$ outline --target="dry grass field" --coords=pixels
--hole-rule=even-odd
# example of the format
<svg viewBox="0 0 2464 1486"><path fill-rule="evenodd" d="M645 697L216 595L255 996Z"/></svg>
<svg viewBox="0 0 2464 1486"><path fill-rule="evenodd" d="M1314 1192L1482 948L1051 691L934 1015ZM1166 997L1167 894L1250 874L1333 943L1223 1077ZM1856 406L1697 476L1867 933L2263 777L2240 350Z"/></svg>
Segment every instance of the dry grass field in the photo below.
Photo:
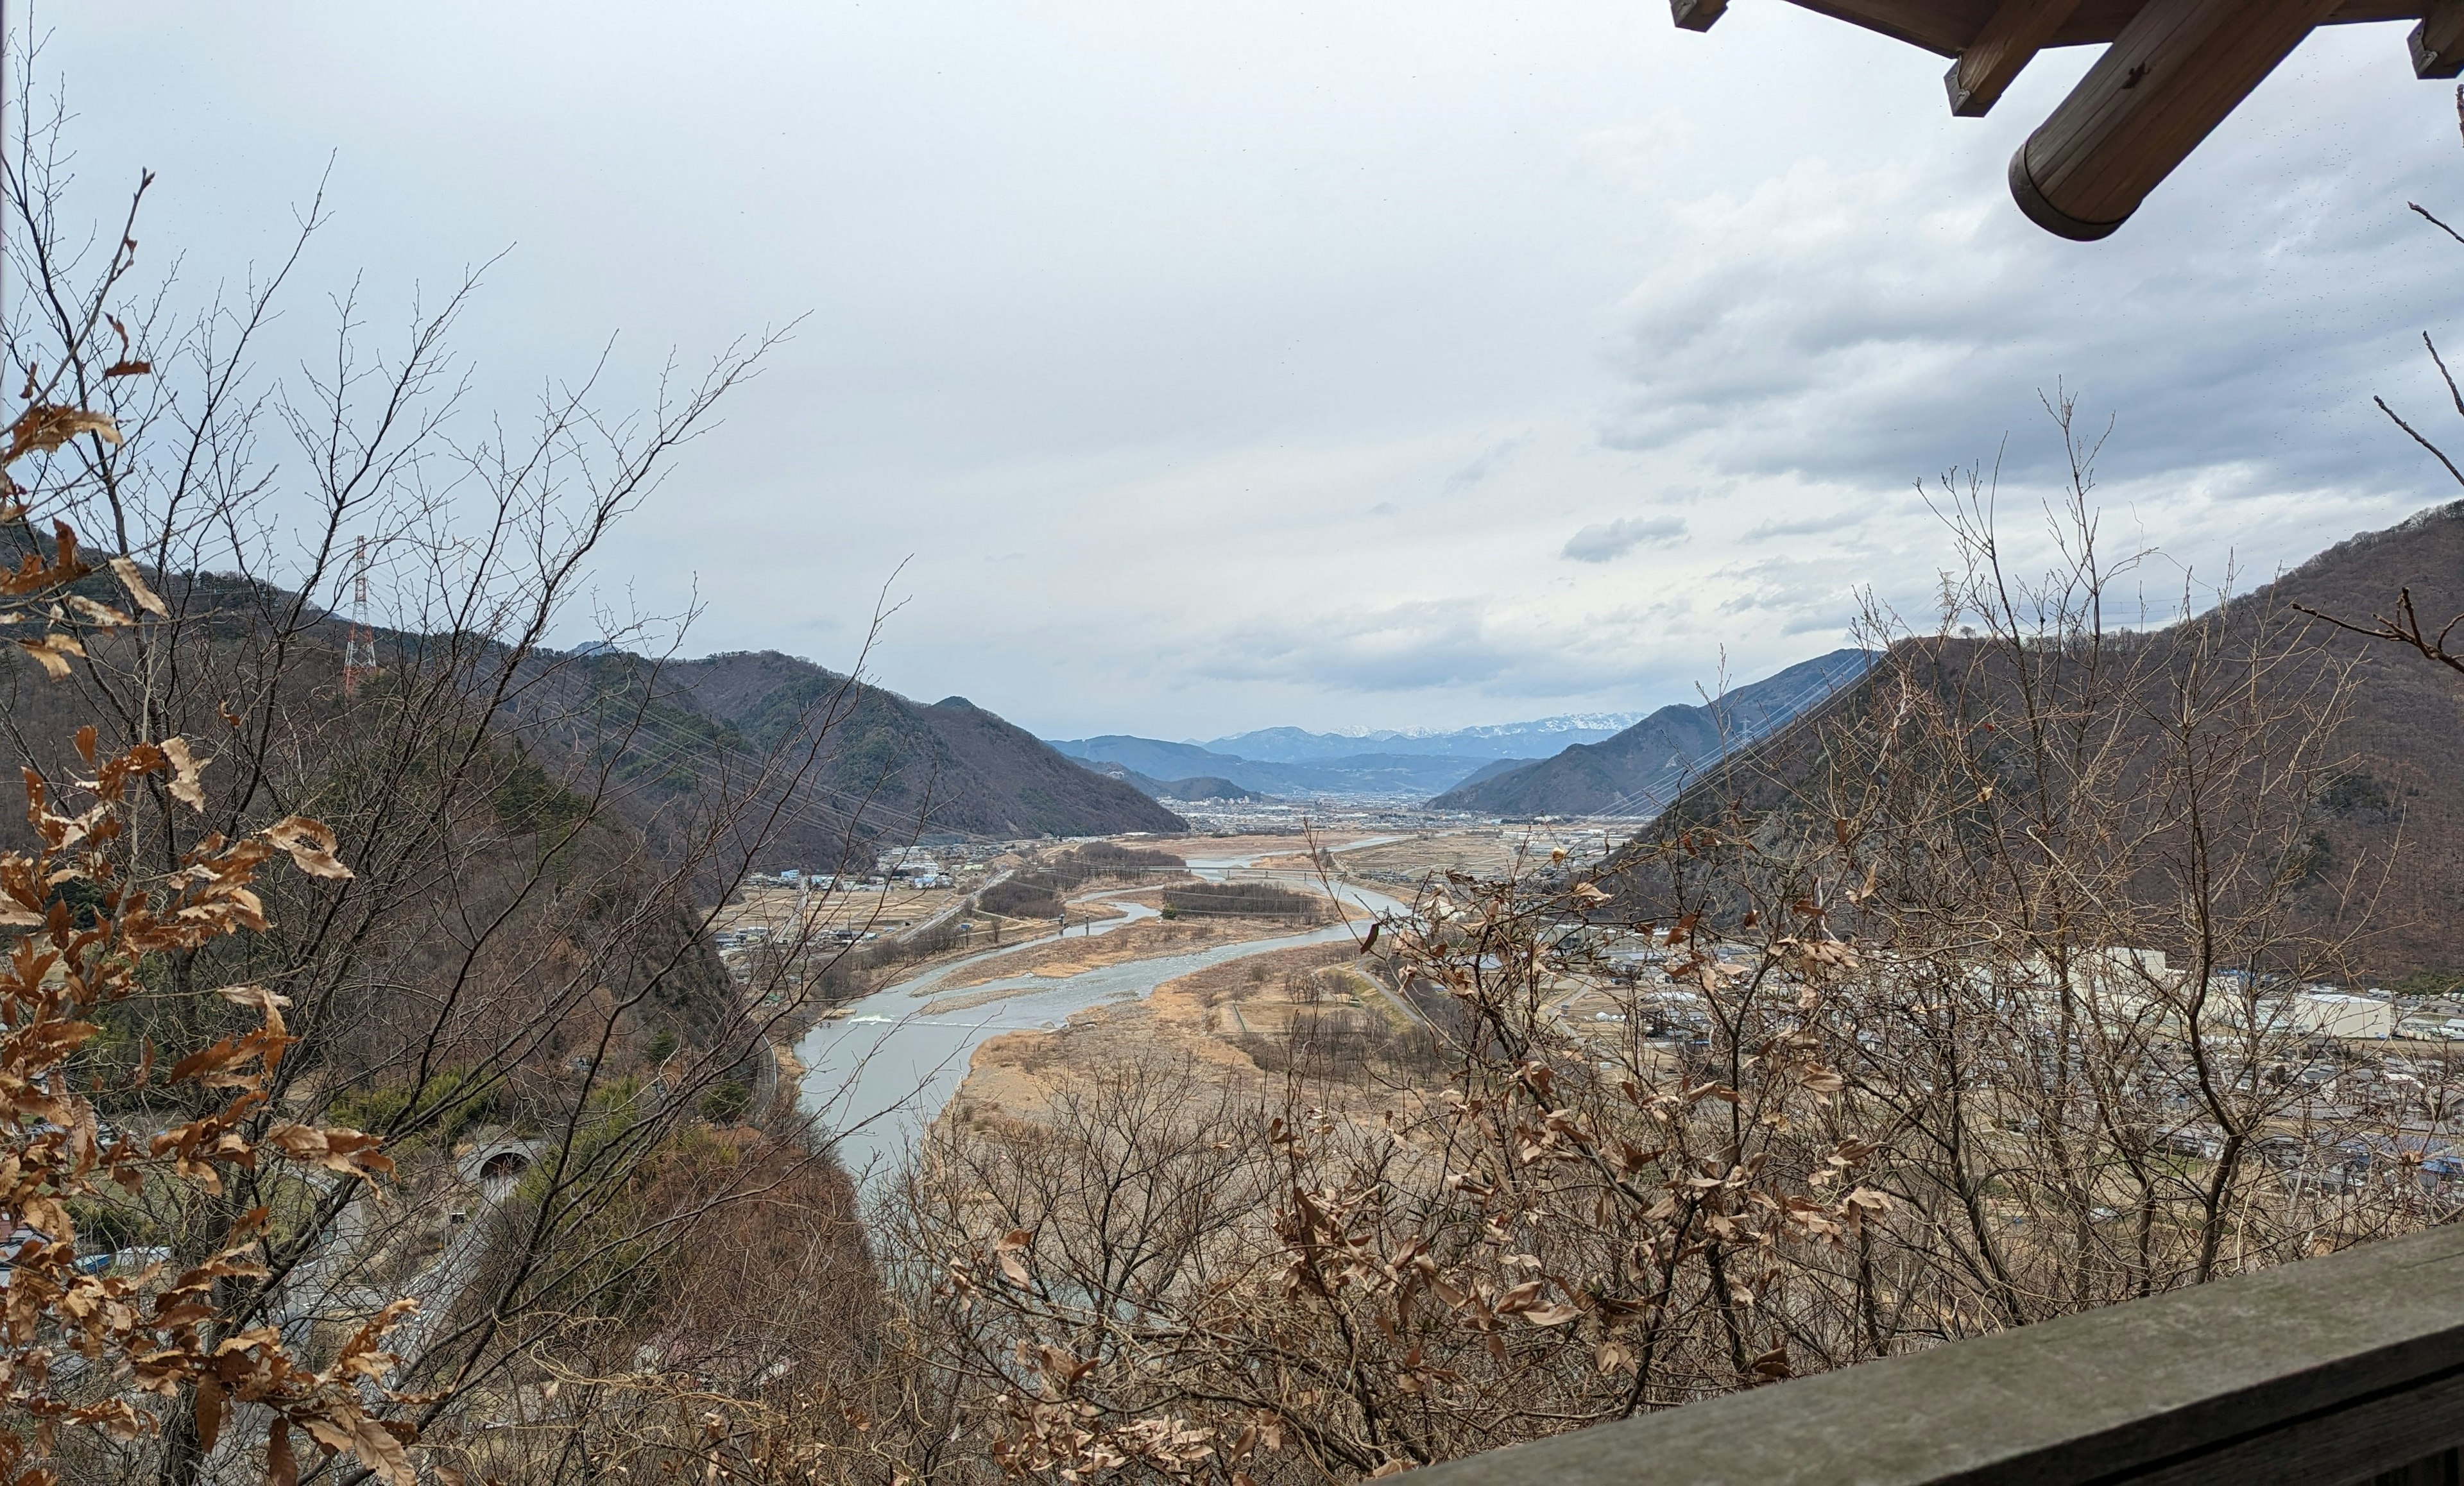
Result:
<svg viewBox="0 0 2464 1486"><path fill-rule="evenodd" d="M1191 861L1217 862L1231 858L1289 857L1300 863L1308 862L1309 839L1298 835L1277 834L1221 837L1194 837L1156 843L1124 838L1120 843L1127 845L1159 844L1161 848ZM1338 850L1350 842L1369 839L1372 833L1357 831L1323 833L1318 837L1318 845Z"/></svg>
<svg viewBox="0 0 2464 1486"><path fill-rule="evenodd" d="M1339 865L1349 872L1395 872L1416 879L1430 872L1461 871L1483 876L1502 876L1514 867L1516 846L1525 841L1529 832L1512 828L1485 827L1471 830L1417 835L1409 839L1336 852ZM1545 843L1534 842L1536 857L1545 862L1550 847Z"/></svg>
<svg viewBox="0 0 2464 1486"><path fill-rule="evenodd" d="M967 1076L943 1118L962 1123L1033 1119L1088 1069L1150 1059L1187 1060L1195 1071L1246 1085L1267 1077L1238 1040L1244 1036L1279 1033L1302 1007L1293 993L1305 977L1316 980L1321 997L1340 998L1354 993L1352 946L1338 943L1265 952L1168 981L1141 1001L1098 1007L1077 1014L1057 1030L1008 1032L978 1046Z"/></svg>
<svg viewBox="0 0 2464 1486"><path fill-rule="evenodd" d="M949 907L964 894L949 888L917 890L895 886L886 890L814 892L806 905L809 930L818 933L843 929L886 932L903 929ZM770 927L774 938L784 941L792 937L800 894L789 888L760 887L746 889L738 899L718 908L713 928L721 932L756 927Z"/></svg>
<svg viewBox="0 0 2464 1486"><path fill-rule="evenodd" d="M935 991L959 990L1019 975L1059 979L1101 967L1190 952L1219 945L1294 932L1295 927L1289 920L1227 918L1166 921L1150 919L1099 935L1056 938L1032 949L992 957L954 973L935 986Z"/></svg>

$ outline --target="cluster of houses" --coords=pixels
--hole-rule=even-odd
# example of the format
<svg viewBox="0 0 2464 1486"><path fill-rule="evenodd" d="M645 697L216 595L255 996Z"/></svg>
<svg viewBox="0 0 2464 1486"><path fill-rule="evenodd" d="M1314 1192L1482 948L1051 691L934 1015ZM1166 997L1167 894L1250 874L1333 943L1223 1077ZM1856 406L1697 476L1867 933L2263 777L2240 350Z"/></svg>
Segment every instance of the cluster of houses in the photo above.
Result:
<svg viewBox="0 0 2464 1486"><path fill-rule="evenodd" d="M2212 973L2199 1010L2205 1026L2221 1032L2235 1028L2246 1016L2256 1016L2256 1032L2342 1040L2464 1041L2464 1001L2401 998L2376 989L2316 983L2266 983L2237 970ZM2119 1020L2147 1017L2177 1021L2189 1004L2186 972L2170 965L2165 951L2107 948L2076 957L2069 972L2072 984L2099 1016ZM1656 979L1673 952L1663 939L1645 933L1596 946L1614 982L1630 985ZM2059 979L2050 966L2038 961L2021 969L2020 982L2049 988ZM1745 955L1743 948L1713 947L1709 952L1726 961Z"/></svg>
<svg viewBox="0 0 2464 1486"><path fill-rule="evenodd" d="M948 848L902 847L884 852L880 857L878 869L885 879L918 890L954 887L960 871L970 864L942 859Z"/></svg>
<svg viewBox="0 0 2464 1486"><path fill-rule="evenodd" d="M2261 980L2235 972L2211 977L2202 997L2162 951L2113 948L2074 958L2069 973L2084 1016L2153 1032L2149 1094L2182 1123L2154 1137L2159 1148L2209 1162L2224 1157L2227 1139L2167 1077L2183 1060L2176 1047L2194 1002L2204 1037L2235 1039L2249 1023L2267 1050L2268 1079L2294 1096L2290 1109L2247 1137L2242 1155L2331 1191L2391 1181L2433 1192L2464 1191L2464 1156L2447 1089L2453 1043L2464 1043L2464 1002L2396 996L2374 989ZM1712 1026L1701 994L1664 974L1674 951L1662 940L1637 934L1592 945L1608 970L1607 984L1576 992L1560 1008L1567 1026L1621 1044L1637 1031L1677 1052L1707 1041ZM2041 964L2002 968L1996 989L2019 999L2057 987L2062 979ZM1745 946L1713 948L1714 956L1743 969ZM2014 1108L2011 1129L2033 1128L2033 1121Z"/></svg>
<svg viewBox="0 0 2464 1486"><path fill-rule="evenodd" d="M745 886L819 893L837 891L885 891L894 886L921 890L957 887L961 877L982 872L982 863L965 860L966 853L953 848L901 847L882 852L869 872L825 873L797 868L748 875Z"/></svg>
<svg viewBox="0 0 2464 1486"><path fill-rule="evenodd" d="M2422 998L2405 1001L2396 1012L2393 1036L2410 1040L2464 1042L2464 1002L2439 998Z"/></svg>

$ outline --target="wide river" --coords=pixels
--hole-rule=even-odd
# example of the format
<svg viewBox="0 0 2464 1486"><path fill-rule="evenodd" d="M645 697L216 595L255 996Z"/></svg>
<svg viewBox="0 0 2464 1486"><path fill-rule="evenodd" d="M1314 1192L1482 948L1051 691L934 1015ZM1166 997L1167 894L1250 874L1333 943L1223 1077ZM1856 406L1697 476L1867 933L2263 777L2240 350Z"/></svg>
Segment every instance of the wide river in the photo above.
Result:
<svg viewBox="0 0 2464 1486"><path fill-rule="evenodd" d="M1053 941L1040 938L978 952L906 978L851 1004L847 1017L817 1024L795 1047L806 1071L801 1084L802 1104L841 1132L839 1159L869 1185L893 1169L956 1093L977 1045L1005 1031L1056 1028L1075 1013L1097 1005L1141 999L1166 981L1230 960L1366 933L1366 925L1337 924L1303 932L1095 968L1064 977L1023 974L986 981L936 995L936 989L963 970ZM1374 890L1338 883L1337 898L1377 913L1401 911L1405 905ZM1129 915L1070 931L1094 937L1156 914L1154 908L1121 902ZM1193 874L1217 881L1254 859L1190 859ZM1323 891L1315 879L1297 872L1276 878L1287 885Z"/></svg>

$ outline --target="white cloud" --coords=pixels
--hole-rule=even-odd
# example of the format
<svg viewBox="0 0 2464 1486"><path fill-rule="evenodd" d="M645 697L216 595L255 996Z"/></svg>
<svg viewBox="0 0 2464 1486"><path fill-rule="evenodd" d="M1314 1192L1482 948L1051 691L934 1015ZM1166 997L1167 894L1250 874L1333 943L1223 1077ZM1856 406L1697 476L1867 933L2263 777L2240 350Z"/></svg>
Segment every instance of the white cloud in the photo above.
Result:
<svg viewBox="0 0 2464 1486"><path fill-rule="evenodd" d="M1830 645L1861 589L1922 612L1946 544L1912 484L1951 465L2000 462L2005 512L2030 514L2064 467L2035 397L2060 382L2114 426L2099 491L2117 540L2155 542L2201 575L2272 568L2443 496L2441 474L2367 404L2445 405L2416 334L2449 331L2464 251L2403 210L2406 199L2464 218L2449 90L2408 78L2401 25L2323 29L2107 243L2057 243L2019 218L2000 177L2010 151L2090 61L2082 51L2041 57L1985 121L1945 116L1936 58L1788 5L1739 7L1701 37L1617 0L1509 11L1471 0L1155 8L1123 0L872 6L726 0L687 29L643 2L293 8L254 21L159 0L48 17L83 124L78 166L97 182L162 169L144 242L206 283L269 256L331 155L337 218L264 364L296 365L319 331L319 296L360 274L371 324L462 264L517 243L465 325L476 402L518 409L541 379L587 365L617 330L610 391L646 396L671 346L691 361L754 326L811 317L605 557L601 579L658 610L708 594L701 647L853 641L892 570L905 600L875 660L886 682L925 697L958 692L1042 732L1214 736L1260 725L1444 725L1683 699L1720 667L1757 675Z"/></svg>
<svg viewBox="0 0 2464 1486"><path fill-rule="evenodd" d="M1668 162L1677 152L1693 146L1697 131L1691 119L1680 109L1661 109L1643 122L1595 130L1581 137L1577 142L1577 160L1619 186L1649 192L1658 185Z"/></svg>
<svg viewBox="0 0 2464 1486"><path fill-rule="evenodd" d="M1568 615L1527 603L1422 601L1336 610L1301 624L1272 620L1238 626L1191 648L1180 664L1210 681L1334 687L1369 693L1430 695L1462 688L1527 710L1531 699L1639 688L1683 688L1687 671L1654 661L1647 642L1682 615L1682 604L1626 605Z"/></svg>
<svg viewBox="0 0 2464 1486"><path fill-rule="evenodd" d="M1518 435L1494 442L1477 457L1447 476L1442 488L1446 494L1459 493L1480 484L1498 472L1520 448L1529 442L1529 434Z"/></svg>
<svg viewBox="0 0 2464 1486"><path fill-rule="evenodd" d="M1669 544L1683 539L1686 534L1686 522L1677 517L1652 517L1648 518L1624 518L1582 527L1563 545L1562 556L1570 560L1599 564L1615 559L1644 544Z"/></svg>

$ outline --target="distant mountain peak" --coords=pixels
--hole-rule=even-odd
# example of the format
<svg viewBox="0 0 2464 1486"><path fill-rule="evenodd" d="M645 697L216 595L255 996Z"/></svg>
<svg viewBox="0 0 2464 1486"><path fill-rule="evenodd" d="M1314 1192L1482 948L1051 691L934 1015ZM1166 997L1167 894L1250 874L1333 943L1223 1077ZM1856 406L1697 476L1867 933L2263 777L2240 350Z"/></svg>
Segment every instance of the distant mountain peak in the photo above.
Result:
<svg viewBox="0 0 2464 1486"><path fill-rule="evenodd" d="M619 797L651 824L675 792L690 788L709 770L753 759L803 733L818 715L834 717L837 732L824 742L804 776L780 800L783 823L773 851L781 865L833 861L856 838L911 839L947 833L990 840L1183 829L1186 822L1133 787L1088 773L1000 717L954 695L929 707L777 651L737 652L662 663L653 676L647 662L611 650L560 669L565 715L583 719L599 714L584 699L615 697L614 716L631 716L637 698L657 726L637 728L623 744L641 779ZM596 736L578 736L576 746L598 746Z"/></svg>
<svg viewBox="0 0 2464 1486"><path fill-rule="evenodd" d="M1571 713L1519 722L1443 729L1422 727L1377 729L1348 727L1319 732L1286 726L1256 730L1190 745L1219 754L1268 763L1308 763L1370 753L1483 760L1540 756L1573 743L1605 739L1640 719L1642 712L1622 713Z"/></svg>
<svg viewBox="0 0 2464 1486"><path fill-rule="evenodd" d="M1645 816L1657 813L1704 766L1785 726L1865 672L1876 657L1862 649L1845 648L1788 667L1764 680L1730 689L1706 704L1664 706L1604 740L1577 743L1518 769L1486 769L1429 802L1437 808L1505 814Z"/></svg>

